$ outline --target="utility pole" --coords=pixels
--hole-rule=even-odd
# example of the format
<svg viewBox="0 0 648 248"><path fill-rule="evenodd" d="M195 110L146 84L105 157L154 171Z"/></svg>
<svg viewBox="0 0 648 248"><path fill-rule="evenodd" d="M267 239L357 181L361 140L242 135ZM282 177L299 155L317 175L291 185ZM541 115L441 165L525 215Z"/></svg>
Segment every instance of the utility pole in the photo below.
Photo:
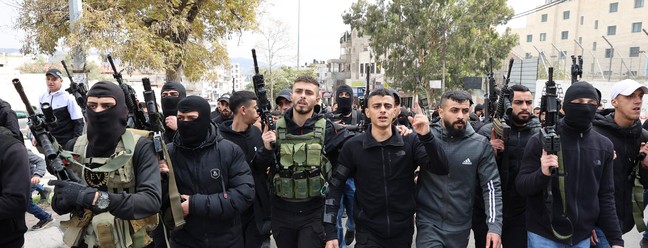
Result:
<svg viewBox="0 0 648 248"><path fill-rule="evenodd" d="M83 46L79 45L72 48L73 55L72 72L74 75L74 79L76 83L83 84L90 88L87 84L87 72L85 68L86 60L84 51ZM82 16L82 0L69 0L70 30L72 34L80 34L83 27L78 23Z"/></svg>
<svg viewBox="0 0 648 248"><path fill-rule="evenodd" d="M602 36L602 37L610 47L609 62L609 69L608 82L611 81L612 70L612 62L614 54L614 49L613 45L609 42L605 36Z"/></svg>

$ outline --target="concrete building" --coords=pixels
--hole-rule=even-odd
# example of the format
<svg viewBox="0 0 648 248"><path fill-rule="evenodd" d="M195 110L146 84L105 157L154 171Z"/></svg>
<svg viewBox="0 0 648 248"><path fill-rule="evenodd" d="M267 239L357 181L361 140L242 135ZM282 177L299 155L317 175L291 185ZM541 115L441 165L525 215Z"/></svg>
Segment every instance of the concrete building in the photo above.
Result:
<svg viewBox="0 0 648 248"><path fill-rule="evenodd" d="M539 71L546 71L546 67L553 66L556 73L555 78L568 80L571 74L571 55L583 55L583 79L588 80L613 81L626 78L645 79L648 74L648 52L648 33L645 28L648 24L648 8L645 4L645 0L601 0L557 1L547 0L545 5L539 6L537 11L526 16L527 22L526 27L512 30L520 37L519 45L514 48L512 52L526 58L538 58L539 64ZM540 78L546 78L546 74L539 73Z"/></svg>

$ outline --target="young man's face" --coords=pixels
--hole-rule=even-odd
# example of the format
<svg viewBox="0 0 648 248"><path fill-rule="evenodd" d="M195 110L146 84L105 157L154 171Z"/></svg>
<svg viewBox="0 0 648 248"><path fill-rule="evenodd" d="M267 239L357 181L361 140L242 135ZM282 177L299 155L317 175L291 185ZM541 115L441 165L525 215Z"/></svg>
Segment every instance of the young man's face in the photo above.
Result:
<svg viewBox="0 0 648 248"><path fill-rule="evenodd" d="M470 109L470 101L466 100L460 103L452 99L446 99L439 109L439 116L447 129L451 128L458 131L463 131L466 127L466 123L469 117Z"/></svg>
<svg viewBox="0 0 648 248"><path fill-rule="evenodd" d="M239 114L243 114L244 119L243 117L244 122L248 125L251 125L255 123L259 118L259 116L257 110L257 101L255 100L251 100L249 104L248 103L249 106L242 105L239 109Z"/></svg>
<svg viewBox="0 0 648 248"><path fill-rule="evenodd" d="M626 96L619 94L614 100L613 98L611 102L615 109L616 114L621 115L629 120L638 120L640 116L641 112L641 108L644 94L642 89L638 89L628 96Z"/></svg>
<svg viewBox="0 0 648 248"><path fill-rule="evenodd" d="M367 109L365 111L366 115L371 119L371 123L372 127L382 129L391 128L391 125L395 117L395 101L392 95L388 95L384 96L376 95L369 98L368 105Z"/></svg>
<svg viewBox="0 0 648 248"><path fill-rule="evenodd" d="M50 74L46 75L46 83L49 92L54 92L59 91L62 85L62 79L57 77Z"/></svg>
<svg viewBox="0 0 648 248"><path fill-rule="evenodd" d="M527 91L523 92L524 91L514 91L513 98L511 102L512 112L511 114L513 119L516 123L521 123L519 124L525 123L532 117L529 111L532 107L533 101L533 96L531 92Z"/></svg>
<svg viewBox="0 0 648 248"><path fill-rule="evenodd" d="M540 112L540 109L538 108L533 110L533 114L536 116L539 116Z"/></svg>
<svg viewBox="0 0 648 248"><path fill-rule="evenodd" d="M221 113L224 117L230 117L232 114L231 109L230 111L229 103L226 101L220 101L219 104L219 109Z"/></svg>
<svg viewBox="0 0 648 248"><path fill-rule="evenodd" d="M287 99L283 98L279 98L278 103L279 108L278 108L283 114L283 112L291 107L292 107L292 102Z"/></svg>
<svg viewBox="0 0 648 248"><path fill-rule="evenodd" d="M303 82L295 82L293 86L292 101L293 105L293 109L299 114L305 115L310 113L313 111L314 107L319 101L319 90L317 85L311 83Z"/></svg>

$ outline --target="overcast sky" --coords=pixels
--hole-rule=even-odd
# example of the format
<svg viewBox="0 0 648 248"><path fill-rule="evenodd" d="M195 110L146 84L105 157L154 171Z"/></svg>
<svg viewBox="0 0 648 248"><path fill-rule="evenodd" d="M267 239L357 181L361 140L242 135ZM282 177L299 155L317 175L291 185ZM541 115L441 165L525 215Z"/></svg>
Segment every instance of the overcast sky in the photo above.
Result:
<svg viewBox="0 0 648 248"><path fill-rule="evenodd" d="M339 57L340 52L339 45L339 39L342 33L350 28L342 23L341 15L344 11L349 9L353 1L349 0L330 0L324 1L302 0L301 5L301 11L299 39L300 63L310 62L314 59L321 60L326 60ZM281 20L289 26L291 39L293 44L291 49L286 52L288 58L282 63L291 64L296 64L297 45L298 7L299 0L266 0L267 4L263 12L269 17ZM18 10L14 2L19 0L0 0L0 48L20 48L22 33L12 28L18 15ZM230 57L251 57L250 49L256 46L259 40L259 36L246 32L240 35L235 35L232 40L227 42ZM516 13L526 11L544 3L544 0L508 0L508 4L513 7ZM526 18L522 17L514 20L509 25L518 27L524 26ZM488 0L483 3L487 4Z"/></svg>

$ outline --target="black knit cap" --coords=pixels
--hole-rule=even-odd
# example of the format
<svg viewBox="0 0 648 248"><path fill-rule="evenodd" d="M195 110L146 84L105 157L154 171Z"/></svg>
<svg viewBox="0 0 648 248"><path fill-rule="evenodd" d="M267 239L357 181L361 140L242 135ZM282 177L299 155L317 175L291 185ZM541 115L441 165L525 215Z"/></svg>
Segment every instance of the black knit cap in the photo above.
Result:
<svg viewBox="0 0 648 248"><path fill-rule="evenodd" d="M568 88L565 94L564 101L566 103L570 103L572 100L580 98L587 98L595 100L599 100L599 95L594 87L589 83L584 81L580 81L573 84Z"/></svg>
<svg viewBox="0 0 648 248"><path fill-rule="evenodd" d="M179 93L179 97L182 98L186 97L186 91L183 85L177 82L166 82L163 86L161 92L172 90L178 91Z"/></svg>

